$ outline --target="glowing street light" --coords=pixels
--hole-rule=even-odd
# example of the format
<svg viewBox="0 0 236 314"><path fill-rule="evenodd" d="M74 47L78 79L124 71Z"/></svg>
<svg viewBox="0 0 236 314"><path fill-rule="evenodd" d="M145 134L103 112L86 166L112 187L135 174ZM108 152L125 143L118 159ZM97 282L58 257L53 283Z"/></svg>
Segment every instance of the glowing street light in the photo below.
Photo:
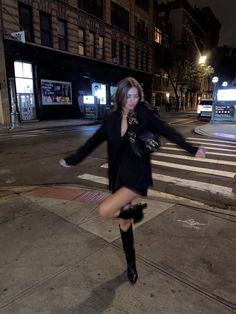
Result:
<svg viewBox="0 0 236 314"><path fill-rule="evenodd" d="M228 86L228 82L226 81L225 80L222 84L223 87L227 87Z"/></svg>
<svg viewBox="0 0 236 314"><path fill-rule="evenodd" d="M217 82L218 84L219 78L216 76L214 76L212 79L212 83L216 84Z"/></svg>
<svg viewBox="0 0 236 314"><path fill-rule="evenodd" d="M200 66L201 65L205 65L207 57L205 54L204 56L200 56L199 61Z"/></svg>

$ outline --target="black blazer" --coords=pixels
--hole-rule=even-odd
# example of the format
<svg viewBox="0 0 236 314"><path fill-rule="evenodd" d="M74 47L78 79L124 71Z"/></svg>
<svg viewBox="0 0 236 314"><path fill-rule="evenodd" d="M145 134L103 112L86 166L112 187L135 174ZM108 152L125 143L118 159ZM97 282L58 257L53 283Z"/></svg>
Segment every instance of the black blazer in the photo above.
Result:
<svg viewBox="0 0 236 314"><path fill-rule="evenodd" d="M68 165L75 165L82 161L87 156L100 144L104 141L107 141L108 149L108 160L109 168L108 172L109 180L109 188L111 189L115 180L119 164L120 156L123 153L120 150L122 138L121 137L121 111L114 111L105 119L102 125L88 141L73 154L64 159ZM172 128L158 117L154 110L150 108L143 102L139 102L135 108L136 120L135 126L132 126L137 134L141 133L145 130L148 130L154 133L159 134L165 137L190 153L194 155L197 151L197 148L186 142L182 135ZM152 183L151 174L151 167L150 158L145 158L137 157L135 160L134 156L130 156L132 159L132 169L136 169L136 173L144 173L148 174L147 186Z"/></svg>

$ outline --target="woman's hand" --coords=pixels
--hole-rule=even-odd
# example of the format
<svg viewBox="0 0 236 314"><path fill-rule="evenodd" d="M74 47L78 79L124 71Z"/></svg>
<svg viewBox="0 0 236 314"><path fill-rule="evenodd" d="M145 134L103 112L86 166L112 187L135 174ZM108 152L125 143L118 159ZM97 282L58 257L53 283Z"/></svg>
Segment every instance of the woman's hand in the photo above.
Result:
<svg viewBox="0 0 236 314"><path fill-rule="evenodd" d="M200 146L197 151L195 155L195 157L200 158L205 158L206 157L206 153L204 147L202 147Z"/></svg>
<svg viewBox="0 0 236 314"><path fill-rule="evenodd" d="M68 168L72 166L68 165L64 159L61 159L59 162L59 164L63 167Z"/></svg>

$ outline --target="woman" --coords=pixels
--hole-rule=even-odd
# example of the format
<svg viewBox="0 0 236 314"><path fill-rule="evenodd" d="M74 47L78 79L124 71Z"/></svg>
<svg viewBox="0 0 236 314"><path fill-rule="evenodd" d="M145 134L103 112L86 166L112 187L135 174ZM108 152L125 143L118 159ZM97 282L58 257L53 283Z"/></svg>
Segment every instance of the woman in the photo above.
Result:
<svg viewBox="0 0 236 314"><path fill-rule="evenodd" d="M106 140L108 145L109 183L109 187L112 192L99 206L99 212L101 216L112 218L120 218L120 230L122 242L127 262L127 274L129 281L133 284L137 281L138 275L136 266L132 224L141 221L143 217L143 210L147 204L131 204L135 199L141 196L146 196L148 188L152 183L150 155L138 156L133 152L130 140L131 129L138 135L148 131L162 135L197 157L205 157L205 153L203 148L197 148L187 143L181 135L161 120L157 115L144 101L143 91L141 86L133 77L127 77L118 83L115 97L117 108L105 120L102 125L92 137L74 154L60 161L60 164L64 167L69 167L77 164L83 160L87 155L101 143Z"/></svg>

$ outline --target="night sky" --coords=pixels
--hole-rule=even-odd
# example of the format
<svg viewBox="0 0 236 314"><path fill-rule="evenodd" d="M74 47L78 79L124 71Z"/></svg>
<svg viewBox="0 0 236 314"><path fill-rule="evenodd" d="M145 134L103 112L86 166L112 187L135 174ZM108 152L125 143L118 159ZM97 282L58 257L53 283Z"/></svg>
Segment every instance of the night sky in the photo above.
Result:
<svg viewBox="0 0 236 314"><path fill-rule="evenodd" d="M215 16L220 22L222 24L220 34L219 46L228 45L236 48L236 0L188 0L188 1L192 6L196 5L199 8L206 6L209 6L212 10Z"/></svg>

